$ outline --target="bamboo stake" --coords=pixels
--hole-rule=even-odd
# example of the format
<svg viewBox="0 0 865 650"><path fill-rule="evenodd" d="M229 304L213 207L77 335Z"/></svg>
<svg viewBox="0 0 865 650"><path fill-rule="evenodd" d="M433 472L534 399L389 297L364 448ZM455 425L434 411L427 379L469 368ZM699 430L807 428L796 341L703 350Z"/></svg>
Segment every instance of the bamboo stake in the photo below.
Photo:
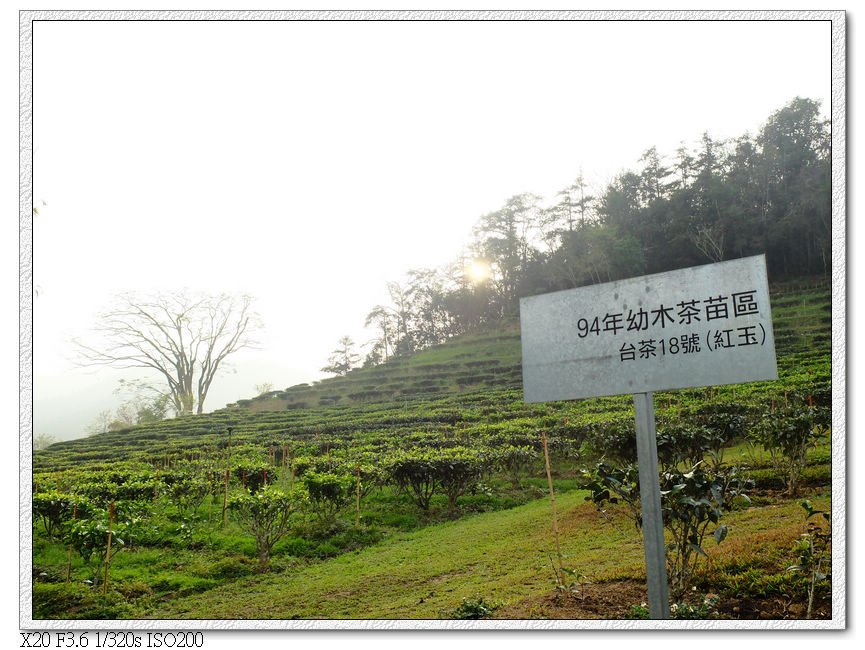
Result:
<svg viewBox="0 0 865 650"><path fill-rule="evenodd" d="M231 449L231 439L233 428L227 426L228 438L226 461L224 498L223 500L222 517L223 521L222 524L223 528L227 525L227 505L229 486L229 472Z"/></svg>
<svg viewBox="0 0 865 650"><path fill-rule="evenodd" d="M356 497L356 525L359 525L360 519L360 508L361 486L361 466L358 462L357 467L357 474Z"/></svg>
<svg viewBox="0 0 865 650"><path fill-rule="evenodd" d="M105 561L105 569L102 593L106 596L107 590L111 552L112 533L114 513L114 502L112 498L110 503L109 514L109 525L107 547Z"/></svg>
<svg viewBox="0 0 865 650"><path fill-rule="evenodd" d="M229 470L230 469L226 468L225 473L225 483L223 499L222 514L222 520L223 518L222 526L225 527L227 522L227 505L229 485Z"/></svg>
<svg viewBox="0 0 865 650"><path fill-rule="evenodd" d="M551 474L549 454L546 434L542 431L541 433L543 445L546 471L550 495L552 512L552 526L555 538L557 553L559 564L559 570L561 570L563 563L559 537L559 533L557 521L557 514L555 494Z"/></svg>
<svg viewBox="0 0 865 650"><path fill-rule="evenodd" d="M209 500L208 525L210 525L212 521L213 503L214 499L213 480L213 471L208 471L209 490L208 494Z"/></svg>
<svg viewBox="0 0 865 650"><path fill-rule="evenodd" d="M73 546L71 542L68 549L68 560L66 578L66 582L69 583L71 579L72 562L72 558ZM74 522L77 518L77 502L73 506L73 514L72 518Z"/></svg>

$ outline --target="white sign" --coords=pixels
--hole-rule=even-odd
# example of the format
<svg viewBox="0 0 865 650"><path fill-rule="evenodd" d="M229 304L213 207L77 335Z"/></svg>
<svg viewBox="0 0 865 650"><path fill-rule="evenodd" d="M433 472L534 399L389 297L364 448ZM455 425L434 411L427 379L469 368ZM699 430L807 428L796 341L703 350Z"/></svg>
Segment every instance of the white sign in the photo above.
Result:
<svg viewBox="0 0 865 650"><path fill-rule="evenodd" d="M528 403L778 379L765 260L762 255L525 298L520 303L524 399Z"/></svg>

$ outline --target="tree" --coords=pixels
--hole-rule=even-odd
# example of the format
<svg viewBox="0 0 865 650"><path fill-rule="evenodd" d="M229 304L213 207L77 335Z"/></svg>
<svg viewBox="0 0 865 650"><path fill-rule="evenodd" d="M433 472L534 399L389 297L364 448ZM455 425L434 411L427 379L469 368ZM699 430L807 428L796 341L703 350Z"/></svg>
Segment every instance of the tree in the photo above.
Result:
<svg viewBox="0 0 865 650"><path fill-rule="evenodd" d="M380 337L376 340L374 350L375 354L373 356L387 362L392 355L393 347L392 339L396 329L395 319L391 311L387 308L381 305L377 305L367 314L365 322L365 327L376 326L380 333Z"/></svg>
<svg viewBox="0 0 865 650"><path fill-rule="evenodd" d="M262 396L273 391L275 385L271 382L263 382L254 386L254 390L256 391L256 395Z"/></svg>
<svg viewBox="0 0 865 650"><path fill-rule="evenodd" d="M86 427L85 431L88 436L104 433L111 430L111 426L114 420L114 416L111 409L104 409L99 412L93 422Z"/></svg>
<svg viewBox="0 0 865 650"><path fill-rule="evenodd" d="M489 260L493 271L493 278L501 315L511 315L517 312L520 283L530 258L535 252L533 242L542 238L542 229L545 216L539 206L540 197L529 192L510 197L503 207L496 211L483 215L474 229L475 247L478 257Z"/></svg>
<svg viewBox="0 0 865 650"><path fill-rule="evenodd" d="M33 442L33 450L42 450L55 443L58 440L52 435L44 433L35 435Z"/></svg>
<svg viewBox="0 0 865 650"><path fill-rule="evenodd" d="M251 310L252 298L248 296L193 294L182 292L172 292L150 296L141 296L131 293L120 295L115 306L101 314L94 332L99 338L98 342L75 341L81 366L107 366L124 369L137 368L154 371L159 377L177 415L202 414L206 397L214 379L226 358L238 350L254 345L251 334L258 326L258 316Z"/></svg>
<svg viewBox="0 0 865 650"><path fill-rule="evenodd" d="M350 336L344 336L339 339L339 346L331 355L328 361L328 365L321 369L322 372L332 373L342 377L357 366L360 360L360 356L355 351L355 344Z"/></svg>

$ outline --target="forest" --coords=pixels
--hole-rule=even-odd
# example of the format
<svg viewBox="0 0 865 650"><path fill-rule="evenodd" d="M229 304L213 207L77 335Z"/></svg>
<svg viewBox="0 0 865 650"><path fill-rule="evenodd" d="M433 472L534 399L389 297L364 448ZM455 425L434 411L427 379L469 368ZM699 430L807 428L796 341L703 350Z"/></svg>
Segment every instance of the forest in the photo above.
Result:
<svg viewBox="0 0 865 650"><path fill-rule="evenodd" d="M797 97L768 117L756 135L746 134L721 142L704 133L695 149L683 145L674 152L660 152L652 146L640 157L638 169L621 172L607 187L593 194L581 174L557 193L553 205L543 206L541 197L530 193L515 194L499 208L479 217L462 257L443 269L411 269L404 280L387 283L391 304L373 306L366 316L365 325L377 333L364 359L355 351L352 340L344 337L324 370L340 375L362 363L368 367L434 345L505 317L516 317L521 297L765 253L771 283L800 276L829 275L831 268L831 179L829 122L821 116L819 101Z"/></svg>

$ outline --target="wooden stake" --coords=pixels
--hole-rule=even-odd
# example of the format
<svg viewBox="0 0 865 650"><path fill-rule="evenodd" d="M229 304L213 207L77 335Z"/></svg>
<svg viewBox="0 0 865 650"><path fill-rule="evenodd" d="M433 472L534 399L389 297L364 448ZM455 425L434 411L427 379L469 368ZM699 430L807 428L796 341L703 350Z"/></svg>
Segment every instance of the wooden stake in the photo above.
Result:
<svg viewBox="0 0 865 650"><path fill-rule="evenodd" d="M222 526L225 527L227 522L227 505L229 486L229 478L230 472L229 468L230 464L231 446L231 438L233 430L232 426L227 428L228 436L228 440L226 460L224 495L222 513Z"/></svg>
<svg viewBox="0 0 865 650"><path fill-rule="evenodd" d="M72 562L72 558L73 546L70 542L68 552L68 562L67 567L66 582L69 583L71 578ZM73 521L77 520L77 503L73 505Z"/></svg>
<svg viewBox="0 0 865 650"><path fill-rule="evenodd" d="M213 503L214 499L213 478L213 472L208 470L209 491L208 495L209 501L208 524L210 524L212 520Z"/></svg>
<svg viewBox="0 0 865 650"><path fill-rule="evenodd" d="M226 468L225 473L225 478L224 493L222 513L223 519L223 527L225 527L227 520L227 503L229 487L229 480L230 474L229 469Z"/></svg>
<svg viewBox="0 0 865 650"><path fill-rule="evenodd" d="M360 508L361 486L361 466L358 462L357 467L357 475L356 498L356 525L359 525L360 517Z"/></svg>
<svg viewBox="0 0 865 650"><path fill-rule="evenodd" d="M104 596L107 592L107 589L111 551L112 534L114 511L114 502L112 498L110 503L109 514L109 525L107 547L105 561L105 569L102 592Z"/></svg>
<svg viewBox="0 0 865 650"><path fill-rule="evenodd" d="M549 454L546 434L542 431L541 433L544 453L546 472L550 494L552 513L552 526L555 538L559 567L559 571L562 568L563 560L560 546L559 533L557 522L557 514L555 494L551 474Z"/></svg>

